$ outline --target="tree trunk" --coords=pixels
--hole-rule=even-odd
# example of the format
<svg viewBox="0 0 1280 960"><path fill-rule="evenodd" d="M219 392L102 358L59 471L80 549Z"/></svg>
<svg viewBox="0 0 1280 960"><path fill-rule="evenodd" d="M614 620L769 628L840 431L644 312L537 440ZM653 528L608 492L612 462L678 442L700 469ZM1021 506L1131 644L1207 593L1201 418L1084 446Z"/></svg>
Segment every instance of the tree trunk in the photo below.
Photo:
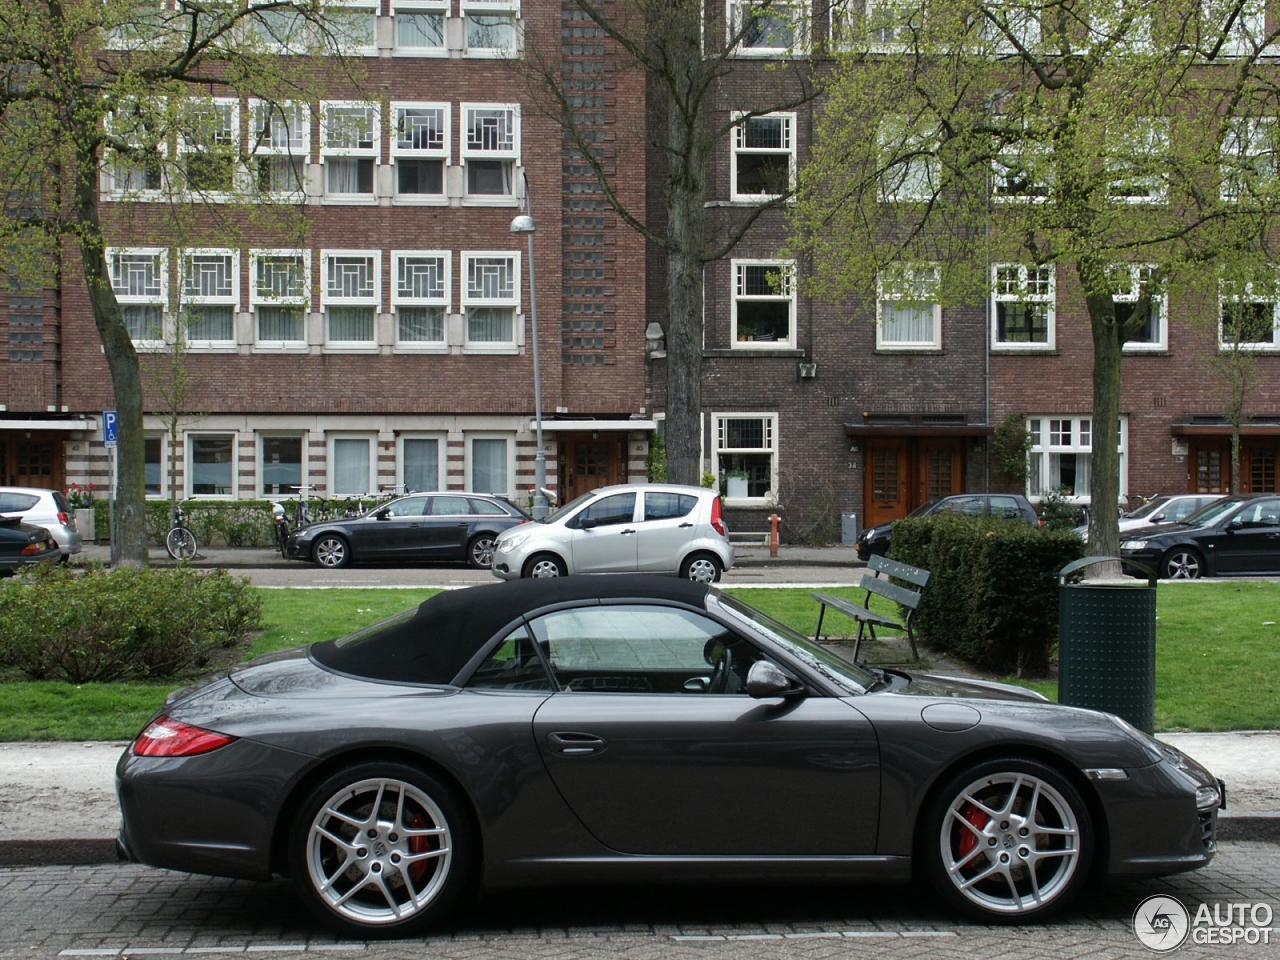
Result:
<svg viewBox="0 0 1280 960"><path fill-rule="evenodd" d="M1090 487L1091 506L1088 527L1090 551L1096 555L1119 557L1118 507L1119 497L1119 457L1118 450L1119 404L1122 343L1115 317L1114 302L1110 294L1094 294L1086 296L1094 344ZM1120 570L1118 562L1093 567L1096 576L1119 576ZM1099 289L1087 280L1089 265L1082 263L1080 267L1086 289Z"/></svg>

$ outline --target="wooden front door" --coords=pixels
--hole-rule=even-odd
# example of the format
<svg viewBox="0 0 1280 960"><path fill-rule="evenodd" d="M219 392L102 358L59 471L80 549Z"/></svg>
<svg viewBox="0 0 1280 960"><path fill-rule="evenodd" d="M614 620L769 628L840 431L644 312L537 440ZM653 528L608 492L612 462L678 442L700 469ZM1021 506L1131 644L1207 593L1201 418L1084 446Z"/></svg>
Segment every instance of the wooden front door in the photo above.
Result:
<svg viewBox="0 0 1280 960"><path fill-rule="evenodd" d="M36 437L30 438L0 435L0 484L11 486L22 486L61 490L65 484L65 466L62 455L63 443L61 438Z"/></svg>
<svg viewBox="0 0 1280 960"><path fill-rule="evenodd" d="M1206 494L1231 494L1231 443L1229 439L1214 437L1196 439L1190 446L1191 475L1188 485L1188 492ZM1270 437L1244 437L1241 444L1240 459L1240 493L1272 493L1277 491L1277 439Z"/></svg>
<svg viewBox="0 0 1280 960"><path fill-rule="evenodd" d="M590 434L571 434L558 441L558 470L563 502L567 502L585 493L603 486L626 482L626 439L618 434L604 434L594 437Z"/></svg>
<svg viewBox="0 0 1280 960"><path fill-rule="evenodd" d="M958 439L897 437L869 440L867 446L864 474L864 526L871 526L901 518L922 504L937 497L963 492L964 479L962 442Z"/></svg>

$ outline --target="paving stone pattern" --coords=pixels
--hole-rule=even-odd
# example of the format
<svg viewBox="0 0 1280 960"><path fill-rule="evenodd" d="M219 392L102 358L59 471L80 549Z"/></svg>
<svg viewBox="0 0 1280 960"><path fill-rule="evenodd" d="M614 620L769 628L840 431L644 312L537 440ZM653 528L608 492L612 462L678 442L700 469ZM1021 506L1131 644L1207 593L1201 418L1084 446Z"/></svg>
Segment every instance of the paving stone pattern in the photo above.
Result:
<svg viewBox="0 0 1280 960"><path fill-rule="evenodd" d="M956 921L924 888L911 886L679 887L636 890L549 888L495 892L463 912L456 923L424 939L386 942L342 942L308 918L285 882L257 883L185 875L130 865L0 869L0 958L146 957L155 956L438 958L445 960L567 960L626 957L630 960L771 960L775 958L953 958L962 953L984 958L1150 958L1131 932L1130 918L1139 901L1160 892L1179 897L1192 911L1199 903L1268 902L1280 921L1280 844L1226 843L1211 868L1191 874L1091 891L1072 912L1044 927L990 927ZM1280 930L1274 930L1272 945L1183 946L1174 957L1280 958Z"/></svg>

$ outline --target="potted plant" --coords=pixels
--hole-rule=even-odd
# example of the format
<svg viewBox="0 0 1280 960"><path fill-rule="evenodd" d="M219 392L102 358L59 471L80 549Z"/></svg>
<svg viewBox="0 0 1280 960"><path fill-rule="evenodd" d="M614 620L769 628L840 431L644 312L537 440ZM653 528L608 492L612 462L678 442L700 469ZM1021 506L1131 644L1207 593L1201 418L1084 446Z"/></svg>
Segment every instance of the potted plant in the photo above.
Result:
<svg viewBox="0 0 1280 960"><path fill-rule="evenodd" d="M96 539L96 529L94 505L95 495L95 487L91 482L83 486L73 483L66 489L65 494L75 514L76 527L85 541L92 541Z"/></svg>
<svg viewBox="0 0 1280 960"><path fill-rule="evenodd" d="M726 485L725 489L727 498L746 498L748 494L748 474L745 470L733 469L725 473Z"/></svg>

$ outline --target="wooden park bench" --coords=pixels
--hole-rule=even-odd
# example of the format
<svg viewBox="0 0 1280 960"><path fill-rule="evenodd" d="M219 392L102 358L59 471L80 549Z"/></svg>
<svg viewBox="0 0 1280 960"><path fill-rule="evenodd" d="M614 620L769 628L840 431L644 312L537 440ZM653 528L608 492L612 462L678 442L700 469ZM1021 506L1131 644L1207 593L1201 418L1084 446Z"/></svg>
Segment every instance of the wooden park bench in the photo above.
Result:
<svg viewBox="0 0 1280 960"><path fill-rule="evenodd" d="M919 655L912 627L912 620L931 576L930 571L873 554L868 561L868 569L873 572L864 575L858 589L867 590L862 605L821 593L810 594L821 606L814 640L820 640L825 610L830 607L855 620L859 625L852 654L856 662L864 636L875 641L877 627L906 631L913 658L919 661ZM870 609L869 604L873 594L886 598L906 608L906 614L900 621Z"/></svg>

